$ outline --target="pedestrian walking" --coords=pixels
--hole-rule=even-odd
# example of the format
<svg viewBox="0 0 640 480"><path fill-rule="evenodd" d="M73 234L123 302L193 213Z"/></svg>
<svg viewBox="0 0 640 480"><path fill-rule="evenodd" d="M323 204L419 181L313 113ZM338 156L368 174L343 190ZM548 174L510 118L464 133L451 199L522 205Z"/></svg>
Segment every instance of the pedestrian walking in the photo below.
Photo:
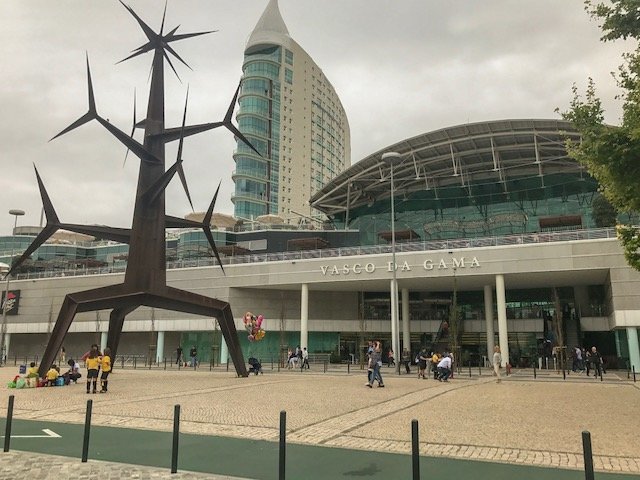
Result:
<svg viewBox="0 0 640 480"><path fill-rule="evenodd" d="M369 382L365 385L372 389L373 383L377 379L379 387L384 387L384 383L380 371L382 364L382 349L381 342L377 341L374 344L373 352L371 354L369 362L370 366L372 370L371 376Z"/></svg>
<svg viewBox="0 0 640 480"><path fill-rule="evenodd" d="M302 351L302 361L301 370L305 368L310 369L309 363L308 359L309 355L306 347L304 347Z"/></svg>
<svg viewBox="0 0 640 480"><path fill-rule="evenodd" d="M181 365L183 362L183 350L181 346L179 345L176 350L176 364Z"/></svg>
<svg viewBox="0 0 640 480"><path fill-rule="evenodd" d="M402 354L401 359L404 366L407 374L410 374L410 364L411 358L409 350L406 348L404 348Z"/></svg>
<svg viewBox="0 0 640 480"><path fill-rule="evenodd" d="M190 350L191 364L192 367L197 367L197 349L195 345L194 344Z"/></svg>
<svg viewBox="0 0 640 480"><path fill-rule="evenodd" d="M501 375L500 371L502 359L501 354L500 347L495 345L494 349L493 358L493 367L495 374L497 378L497 383L501 383Z"/></svg>

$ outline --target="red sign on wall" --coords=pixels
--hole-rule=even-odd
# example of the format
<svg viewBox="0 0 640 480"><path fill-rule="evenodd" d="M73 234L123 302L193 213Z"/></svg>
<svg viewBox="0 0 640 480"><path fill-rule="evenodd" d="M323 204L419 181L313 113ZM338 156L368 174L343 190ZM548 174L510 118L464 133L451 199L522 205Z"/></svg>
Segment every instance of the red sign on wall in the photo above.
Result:
<svg viewBox="0 0 640 480"><path fill-rule="evenodd" d="M20 295L20 290L8 290L8 300L6 305L6 315L16 315L18 314ZM5 301L5 290L2 293L2 299L1 303L3 310L5 307L4 305Z"/></svg>

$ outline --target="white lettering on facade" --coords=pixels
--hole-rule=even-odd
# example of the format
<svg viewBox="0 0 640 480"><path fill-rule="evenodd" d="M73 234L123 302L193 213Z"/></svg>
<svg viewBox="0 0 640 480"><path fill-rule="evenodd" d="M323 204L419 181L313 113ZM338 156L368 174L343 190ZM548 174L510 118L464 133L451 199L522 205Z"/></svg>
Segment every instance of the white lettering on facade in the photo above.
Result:
<svg viewBox="0 0 640 480"><path fill-rule="evenodd" d="M472 268L478 268L482 265L476 256L470 258L466 257L433 259L429 258L425 259L422 264L424 270L431 271L435 269L440 270ZM360 263L337 265L326 265L320 266L321 273L326 276L327 274L333 276L338 275L361 274L362 272L371 273L375 272L377 266L373 263L369 262L364 265ZM411 265L406 260L399 264L396 262L395 267L396 271L408 272L412 270ZM394 262L387 262L387 271L392 273L394 266Z"/></svg>

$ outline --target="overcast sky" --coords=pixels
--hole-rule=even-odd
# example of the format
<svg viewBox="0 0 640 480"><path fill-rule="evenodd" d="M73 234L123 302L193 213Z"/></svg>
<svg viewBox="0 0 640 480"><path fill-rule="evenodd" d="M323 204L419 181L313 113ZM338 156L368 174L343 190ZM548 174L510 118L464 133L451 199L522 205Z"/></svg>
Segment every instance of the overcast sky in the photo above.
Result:
<svg viewBox="0 0 640 480"><path fill-rule="evenodd" d="M601 43L599 26L584 13L582 0L458 0L454 2L422 0L280 0L280 10L292 37L312 56L333 84L346 110L351 128L352 164L391 143L428 131L464 123L507 118L558 118L554 108L567 109L574 81L583 90L589 76L593 77L607 110L607 122L619 123L620 108L613 98L618 91L610 73L617 69L624 43ZM123 169L125 148L94 121L50 143L49 139L87 111L85 52L89 54L98 113L127 133L131 128L134 88L137 93L138 119L143 117L146 106L151 53L114 65L147 40L133 18L117 0L0 0L0 234L8 234L14 223L8 209L25 209L20 225L39 225L41 204L32 164L36 164L62 222L130 227L139 160L130 154ZM165 31L178 25L182 33L216 29L217 33L171 44L193 70L174 62L183 83L166 71L166 126L180 125L187 84L190 90L187 124L222 120L240 77L245 42L266 6L268 0L169 0ZM196 210L205 210L220 180L222 184L216 211L232 214L233 136L220 129L185 140L184 165ZM160 0L129 0L129 4L155 30L160 26L163 4ZM191 210L176 178L167 191L167 214L182 216ZM175 146L167 147L167 166L175 160Z"/></svg>

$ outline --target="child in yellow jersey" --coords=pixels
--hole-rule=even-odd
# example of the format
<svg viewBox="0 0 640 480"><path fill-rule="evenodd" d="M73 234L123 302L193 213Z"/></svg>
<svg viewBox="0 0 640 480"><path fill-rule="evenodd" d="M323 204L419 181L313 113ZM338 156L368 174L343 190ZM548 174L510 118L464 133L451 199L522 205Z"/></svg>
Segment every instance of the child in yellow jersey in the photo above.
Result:
<svg viewBox="0 0 640 480"><path fill-rule="evenodd" d="M58 369L57 371L56 365L52 365L52 366L49 370L46 375L47 381L47 385L50 386L55 386L56 382L57 377L58 378L59 374Z"/></svg>
<svg viewBox="0 0 640 480"><path fill-rule="evenodd" d="M104 352L101 358L101 367L102 371L101 378L101 389L100 393L106 393L107 391L108 382L107 378L111 370L111 352L109 348L105 348Z"/></svg>
<svg viewBox="0 0 640 480"><path fill-rule="evenodd" d="M27 377L39 377L38 372L38 367L36 367L36 363L35 362L31 362L30 364L30 368L27 371Z"/></svg>
<svg viewBox="0 0 640 480"><path fill-rule="evenodd" d="M89 354L85 362L86 366L88 370L87 377L87 394L89 394L92 385L92 391L95 395L97 388L97 384L99 364L99 359L98 352L92 349Z"/></svg>

